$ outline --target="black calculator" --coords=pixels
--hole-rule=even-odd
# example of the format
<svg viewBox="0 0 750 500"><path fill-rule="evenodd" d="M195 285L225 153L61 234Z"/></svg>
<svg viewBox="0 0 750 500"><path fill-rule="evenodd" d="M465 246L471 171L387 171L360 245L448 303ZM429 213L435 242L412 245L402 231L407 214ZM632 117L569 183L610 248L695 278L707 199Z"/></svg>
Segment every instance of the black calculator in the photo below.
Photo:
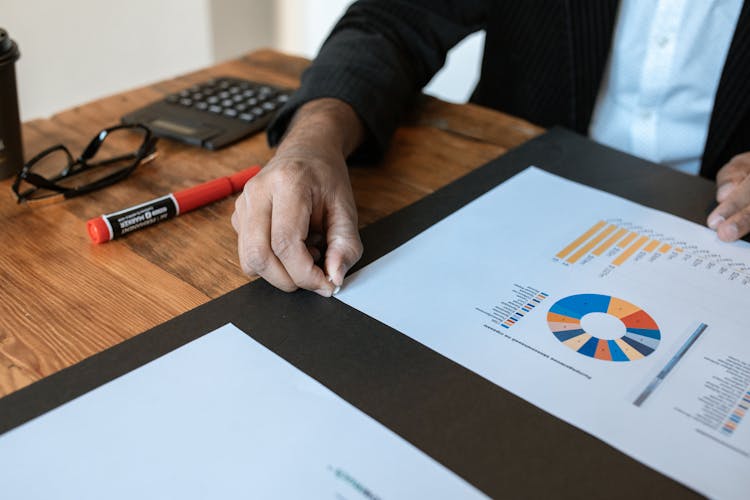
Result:
<svg viewBox="0 0 750 500"><path fill-rule="evenodd" d="M275 115L277 110L288 100L291 90L263 83L229 77L220 77L192 86L126 115L122 117L122 123L140 123L149 127L156 136L171 139L212 150L218 149L263 130Z"/></svg>

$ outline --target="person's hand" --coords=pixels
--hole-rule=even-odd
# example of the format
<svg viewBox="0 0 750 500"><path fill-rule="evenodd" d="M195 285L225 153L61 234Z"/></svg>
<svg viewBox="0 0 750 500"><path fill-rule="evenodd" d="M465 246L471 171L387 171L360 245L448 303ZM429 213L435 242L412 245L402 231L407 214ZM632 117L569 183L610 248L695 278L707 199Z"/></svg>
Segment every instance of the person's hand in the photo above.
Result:
<svg viewBox="0 0 750 500"><path fill-rule="evenodd" d="M729 242L737 240L750 232L750 151L734 157L724 166L720 169L717 175L717 200L719 204L708 217L707 223L709 227L717 231L719 239Z"/></svg>
<svg viewBox="0 0 750 500"><path fill-rule="evenodd" d="M345 159L361 140L362 126L351 108L340 101L324 99L309 103L299 109L289 131L271 161L247 184L236 202L231 222L238 235L239 260L244 273L252 277L261 276L273 285L287 292L302 288L314 291L323 296L331 296L342 283L346 272L361 257L362 247L357 225L357 213Z"/></svg>

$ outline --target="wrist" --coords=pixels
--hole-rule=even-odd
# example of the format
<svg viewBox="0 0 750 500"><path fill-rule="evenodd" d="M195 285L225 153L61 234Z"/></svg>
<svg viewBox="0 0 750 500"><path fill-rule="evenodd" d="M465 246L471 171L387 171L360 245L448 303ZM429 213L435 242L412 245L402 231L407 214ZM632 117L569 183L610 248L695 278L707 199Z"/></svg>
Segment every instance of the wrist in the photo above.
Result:
<svg viewBox="0 0 750 500"><path fill-rule="evenodd" d="M311 146L317 148L331 149L347 157L360 145L364 137L364 127L360 119L352 107L343 101L333 98L322 98L308 102L297 110L280 145L278 150L295 149L301 146Z"/></svg>

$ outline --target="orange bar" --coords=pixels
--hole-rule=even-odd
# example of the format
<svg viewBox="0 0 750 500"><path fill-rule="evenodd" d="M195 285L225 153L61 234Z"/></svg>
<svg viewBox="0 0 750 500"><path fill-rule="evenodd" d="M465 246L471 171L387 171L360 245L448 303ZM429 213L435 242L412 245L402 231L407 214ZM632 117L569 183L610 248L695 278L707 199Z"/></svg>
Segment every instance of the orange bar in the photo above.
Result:
<svg viewBox="0 0 750 500"><path fill-rule="evenodd" d="M593 254L597 256L601 256L605 252L628 231L623 228L621 228L604 243L596 249L594 250Z"/></svg>
<svg viewBox="0 0 750 500"><path fill-rule="evenodd" d="M649 238L646 236L641 236L637 241L630 246L613 261L613 265L618 266L625 262L628 258L632 256L638 249L644 245Z"/></svg>
<svg viewBox="0 0 750 500"><path fill-rule="evenodd" d="M627 247L636 237L638 233L632 232L631 232L621 241L617 244L618 247L623 248Z"/></svg>
<svg viewBox="0 0 750 500"><path fill-rule="evenodd" d="M652 240L644 249L644 251L649 252L651 252L655 250L660 243L658 240Z"/></svg>
<svg viewBox="0 0 750 500"><path fill-rule="evenodd" d="M665 243L660 247L659 252L663 254L668 252L671 248L671 245Z"/></svg>
<svg viewBox="0 0 750 500"><path fill-rule="evenodd" d="M683 252L683 249L678 247L679 248L675 248L675 251L679 253Z"/></svg>
<svg viewBox="0 0 750 500"><path fill-rule="evenodd" d="M605 225L605 221L599 221L587 231L582 235L566 247L556 255L557 258L562 259L598 231Z"/></svg>
<svg viewBox="0 0 750 500"><path fill-rule="evenodd" d="M579 260L583 256L589 252L597 245L616 229L616 225L610 225L603 231L586 244L583 246L570 257L567 260L568 263L573 264Z"/></svg>

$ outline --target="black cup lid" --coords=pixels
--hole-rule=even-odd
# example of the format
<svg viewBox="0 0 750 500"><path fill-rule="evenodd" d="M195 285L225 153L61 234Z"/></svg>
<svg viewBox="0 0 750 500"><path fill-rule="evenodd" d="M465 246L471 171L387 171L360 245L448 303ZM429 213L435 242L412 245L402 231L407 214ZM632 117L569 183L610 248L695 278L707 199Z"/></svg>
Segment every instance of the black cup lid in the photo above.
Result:
<svg viewBox="0 0 750 500"><path fill-rule="evenodd" d="M11 39L8 34L4 29L0 28L0 64L4 64L8 62L15 62L19 56L18 47Z"/></svg>
<svg viewBox="0 0 750 500"><path fill-rule="evenodd" d="M7 33L4 29L0 28L0 54L10 50L12 43Z"/></svg>

